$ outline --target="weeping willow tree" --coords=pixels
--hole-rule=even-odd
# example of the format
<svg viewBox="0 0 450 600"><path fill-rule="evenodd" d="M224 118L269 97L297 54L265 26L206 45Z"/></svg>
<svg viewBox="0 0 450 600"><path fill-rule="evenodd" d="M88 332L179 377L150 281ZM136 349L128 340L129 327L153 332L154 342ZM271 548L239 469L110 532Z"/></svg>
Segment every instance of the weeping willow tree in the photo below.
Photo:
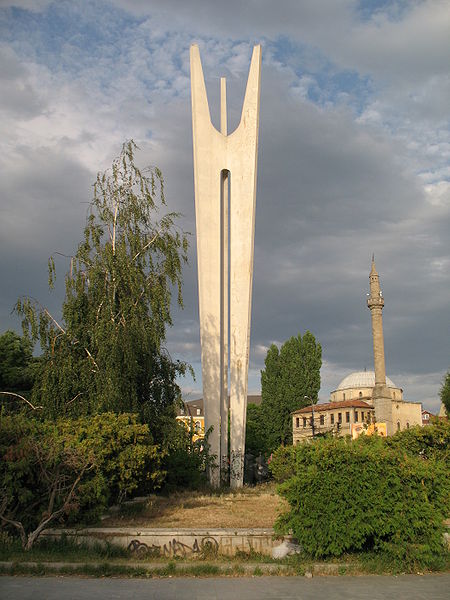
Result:
<svg viewBox="0 0 450 600"><path fill-rule="evenodd" d="M188 365L171 359L164 347L166 328L172 324L171 313L172 294L176 292L178 303L182 307L182 266L187 260L188 244L186 234L176 227L177 213L169 213L159 217L159 210L165 205L163 179L159 168L138 169L134 160L136 145L131 141L126 143L108 171L98 174L82 240L70 262L70 269L66 276L65 297L62 307L62 320L57 320L47 309L31 298L19 298L16 307L25 333L35 342L39 341L44 353L43 367L33 389L32 398L49 417L93 414L106 411L139 413L142 419L157 428L173 409L180 392L176 382L177 375L184 373ZM49 258L49 286L53 287L55 276L54 260Z"/></svg>

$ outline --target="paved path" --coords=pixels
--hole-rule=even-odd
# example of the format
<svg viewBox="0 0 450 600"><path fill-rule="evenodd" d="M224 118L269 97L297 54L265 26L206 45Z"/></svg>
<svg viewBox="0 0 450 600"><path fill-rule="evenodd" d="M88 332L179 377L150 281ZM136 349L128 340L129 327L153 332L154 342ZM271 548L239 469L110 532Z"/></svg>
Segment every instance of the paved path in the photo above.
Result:
<svg viewBox="0 0 450 600"><path fill-rule="evenodd" d="M131 579L112 578L106 579L86 579L70 577L0 577L0 596L1 600L148 600L172 600L185 598L191 600L258 600L263 599L294 600L450 600L450 574L420 576L414 575L393 576L329 577L320 577L309 579L302 577L215 578Z"/></svg>

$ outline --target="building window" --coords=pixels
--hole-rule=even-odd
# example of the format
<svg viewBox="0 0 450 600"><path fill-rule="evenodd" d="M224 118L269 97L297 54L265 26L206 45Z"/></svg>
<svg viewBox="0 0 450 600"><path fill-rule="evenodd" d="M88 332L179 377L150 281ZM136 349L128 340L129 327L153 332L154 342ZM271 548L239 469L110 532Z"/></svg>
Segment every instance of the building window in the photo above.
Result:
<svg viewBox="0 0 450 600"><path fill-rule="evenodd" d="M346 423L350 423L350 412L346 412Z"/></svg>
<svg viewBox="0 0 450 600"><path fill-rule="evenodd" d="M330 416L330 421L332 425L334 424L335 420L335 416L336 415L332 414Z"/></svg>
<svg viewBox="0 0 450 600"><path fill-rule="evenodd" d="M355 416L354 418L355 422L358 422L358 411L355 411Z"/></svg>
<svg viewBox="0 0 450 600"><path fill-rule="evenodd" d="M346 396L344 392L343 394L343 400L347 399L346 398Z"/></svg>
<svg viewBox="0 0 450 600"><path fill-rule="evenodd" d="M363 395L361 391L359 393L359 398L362 398L362 394Z"/></svg>
<svg viewBox="0 0 450 600"><path fill-rule="evenodd" d="M313 425L313 417L311 417L313 416L309 417L309 426L312 427Z"/></svg>
<svg viewBox="0 0 450 600"><path fill-rule="evenodd" d="M342 423L342 413L339 412L338 415L338 423Z"/></svg>
<svg viewBox="0 0 450 600"><path fill-rule="evenodd" d="M409 429L410 425L408 421L406 424L406 428Z"/></svg>
<svg viewBox="0 0 450 600"><path fill-rule="evenodd" d="M361 421L364 422L365 414L362 410L361 415Z"/></svg>
<svg viewBox="0 0 450 600"><path fill-rule="evenodd" d="M320 425L324 425L324 415L320 415Z"/></svg>
<svg viewBox="0 0 450 600"><path fill-rule="evenodd" d="M303 417L303 426L305 429L306 425L306 417Z"/></svg>
<svg viewBox="0 0 450 600"><path fill-rule="evenodd" d="M201 409L199 408L197 408L197 413L195 414L200 415L201 413Z"/></svg>
<svg viewBox="0 0 450 600"><path fill-rule="evenodd" d="M300 426L300 418L298 417L296 417L296 427L299 428Z"/></svg>
<svg viewBox="0 0 450 600"><path fill-rule="evenodd" d="M400 423L398 420L397 425L397 430L400 431Z"/></svg>

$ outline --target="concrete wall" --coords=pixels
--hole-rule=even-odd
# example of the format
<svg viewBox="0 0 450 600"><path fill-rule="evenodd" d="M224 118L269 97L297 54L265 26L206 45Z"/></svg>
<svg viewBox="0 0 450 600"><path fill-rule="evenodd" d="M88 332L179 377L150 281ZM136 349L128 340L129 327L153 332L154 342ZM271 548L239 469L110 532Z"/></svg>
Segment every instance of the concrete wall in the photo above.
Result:
<svg viewBox="0 0 450 600"><path fill-rule="evenodd" d="M203 556L212 557L219 555L234 556L237 551L248 553L253 551L265 555L272 555L272 547L280 545L280 539L273 540L274 530L269 528L265 529L173 529L125 528L116 527L112 528L50 529L45 531L40 535L55 539L63 534L79 543L91 544L98 543L102 544L109 543L128 548L132 554L141 557L159 557L163 558ZM291 540L290 535L283 539Z"/></svg>

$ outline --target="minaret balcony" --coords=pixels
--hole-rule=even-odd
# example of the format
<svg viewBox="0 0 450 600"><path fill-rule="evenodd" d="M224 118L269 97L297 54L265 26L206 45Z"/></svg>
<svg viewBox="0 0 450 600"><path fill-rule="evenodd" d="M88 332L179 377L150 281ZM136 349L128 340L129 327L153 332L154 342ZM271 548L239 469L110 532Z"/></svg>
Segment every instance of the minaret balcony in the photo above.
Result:
<svg viewBox="0 0 450 600"><path fill-rule="evenodd" d="M367 300L367 304L369 308L378 307L384 308L384 301L383 297L379 296L381 297L369 298Z"/></svg>

